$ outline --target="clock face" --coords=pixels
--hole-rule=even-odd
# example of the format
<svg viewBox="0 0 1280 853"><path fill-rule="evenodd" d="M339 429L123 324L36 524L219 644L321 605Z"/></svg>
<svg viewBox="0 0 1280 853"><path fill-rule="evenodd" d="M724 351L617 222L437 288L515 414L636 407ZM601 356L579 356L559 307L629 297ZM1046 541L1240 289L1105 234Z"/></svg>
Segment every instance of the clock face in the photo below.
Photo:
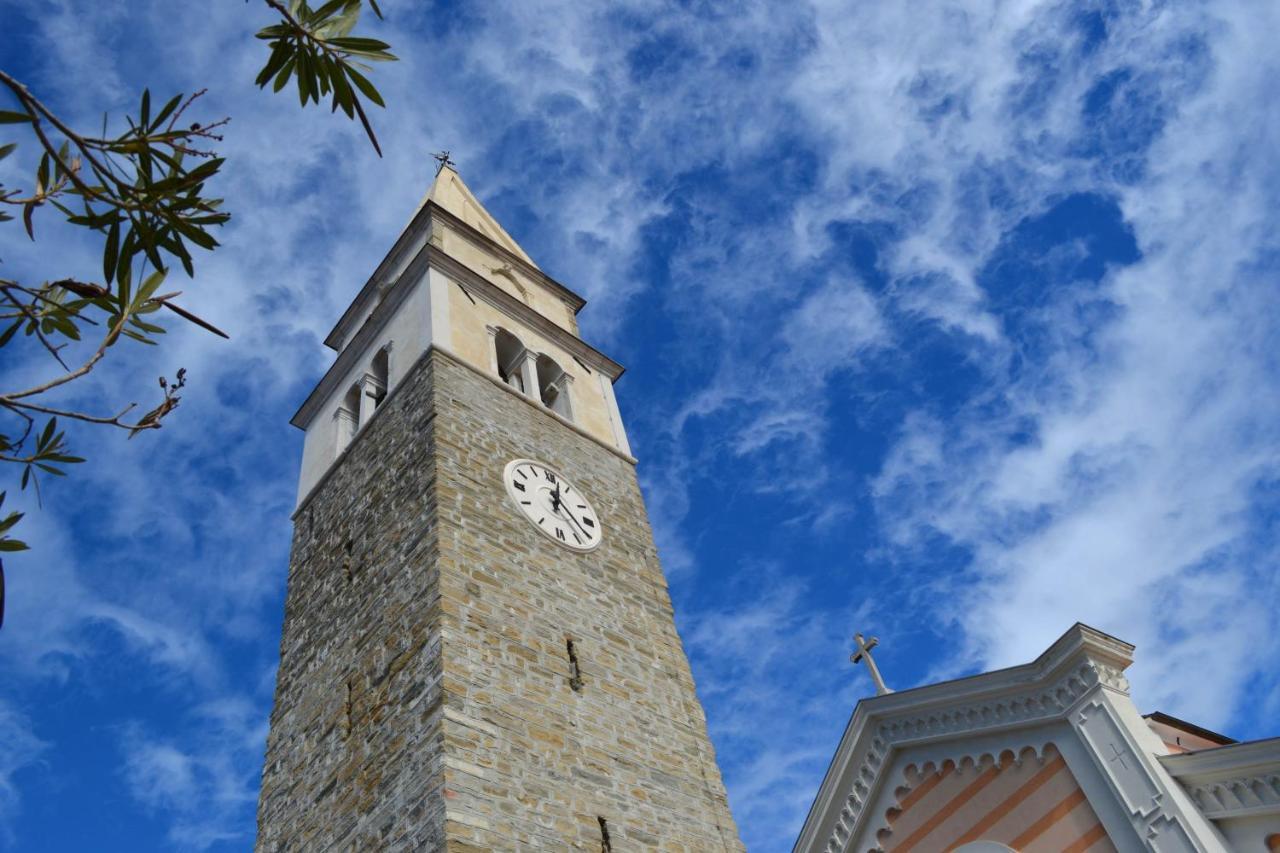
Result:
<svg viewBox="0 0 1280 853"><path fill-rule="evenodd" d="M585 495L557 471L539 462L526 459L515 459L507 464L503 475L507 491L523 515L543 534L570 549L582 552L593 550L600 544L603 532L601 521Z"/></svg>

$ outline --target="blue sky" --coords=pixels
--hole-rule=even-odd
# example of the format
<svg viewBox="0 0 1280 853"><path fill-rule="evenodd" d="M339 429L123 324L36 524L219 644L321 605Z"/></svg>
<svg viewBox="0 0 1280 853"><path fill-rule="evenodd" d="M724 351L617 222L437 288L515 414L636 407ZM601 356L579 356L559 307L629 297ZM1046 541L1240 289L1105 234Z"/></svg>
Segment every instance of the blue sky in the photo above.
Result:
<svg viewBox="0 0 1280 853"><path fill-rule="evenodd" d="M390 107L374 116L387 157L378 161L355 126L251 87L264 51L251 35L270 18L256 2L0 2L2 64L82 127L132 106L145 85L159 95L207 86L205 117L231 116L219 189L233 215L218 253L200 258L184 302L234 335L230 343L181 327L158 349L132 348L74 392L79 399L150 400L155 376L186 366L190 387L163 430L134 439L79 430L72 438L92 463L48 489L22 526L38 548L8 560L10 615L0 636L0 848L54 850L248 850L274 679L301 434L286 422L329 361L321 339L404 225L433 174L429 151L451 148L469 185L546 271L591 300L580 317L585 337L629 367L618 389L687 648L743 838L753 851L788 850L853 705L871 686L847 660L854 630L879 635L884 676L897 688L1029 660L1077 619L1136 643L1135 701L1246 738L1272 735L1280 710L1276 631L1280 437L1279 290L1280 112L1275 109L1277 7L1250 3L838 2L384 2L389 21L376 27L404 60L376 70ZM9 223L0 256L14 276L95 275L98 250L44 218L34 247ZM45 365L7 353L7 375L33 375ZM0 179L17 184L15 155Z"/></svg>

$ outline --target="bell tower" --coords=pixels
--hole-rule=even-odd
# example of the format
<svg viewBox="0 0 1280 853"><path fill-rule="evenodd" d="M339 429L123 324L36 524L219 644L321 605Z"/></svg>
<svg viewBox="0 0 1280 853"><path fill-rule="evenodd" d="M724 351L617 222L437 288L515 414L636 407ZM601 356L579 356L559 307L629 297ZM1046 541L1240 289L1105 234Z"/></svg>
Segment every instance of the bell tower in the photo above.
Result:
<svg viewBox="0 0 1280 853"><path fill-rule="evenodd" d="M325 340L338 356L292 420L305 434L279 671L258 812L257 850L630 850L742 851L674 618L612 386L623 367L579 338L576 316L585 301L541 271L446 164L409 224Z"/></svg>

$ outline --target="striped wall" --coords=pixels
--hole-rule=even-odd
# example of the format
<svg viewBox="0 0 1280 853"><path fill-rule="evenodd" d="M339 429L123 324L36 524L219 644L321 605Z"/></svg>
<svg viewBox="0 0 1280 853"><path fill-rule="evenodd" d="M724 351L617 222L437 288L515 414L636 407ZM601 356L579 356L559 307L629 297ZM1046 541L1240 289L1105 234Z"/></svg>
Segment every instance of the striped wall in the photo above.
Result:
<svg viewBox="0 0 1280 853"><path fill-rule="evenodd" d="M1082 790L1056 748L1049 744L1039 756L1029 748L1018 757L1008 750L997 761L986 755L978 764L967 758L958 765L949 761L938 767L909 765L904 772L904 786L897 790L896 806L887 813L888 826L877 839L887 853L942 853L975 841L995 841L1022 853L1114 853L1115 849Z"/></svg>

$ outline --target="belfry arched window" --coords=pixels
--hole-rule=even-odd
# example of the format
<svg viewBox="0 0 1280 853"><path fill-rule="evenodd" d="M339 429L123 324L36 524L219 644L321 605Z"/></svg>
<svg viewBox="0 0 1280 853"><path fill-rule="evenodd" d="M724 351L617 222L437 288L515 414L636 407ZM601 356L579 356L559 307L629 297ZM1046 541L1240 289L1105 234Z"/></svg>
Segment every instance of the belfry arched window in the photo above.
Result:
<svg viewBox="0 0 1280 853"><path fill-rule="evenodd" d="M370 372L373 380L369 392L373 398L375 407L380 406L387 394L389 386L389 356L388 347L382 347L375 355L372 362Z"/></svg>
<svg viewBox="0 0 1280 853"><path fill-rule="evenodd" d="M572 413L569 395L569 386L571 378L554 360L545 354L538 355L536 364L540 399L545 406L566 418L572 418Z"/></svg>
<svg viewBox="0 0 1280 853"><path fill-rule="evenodd" d="M522 392L526 390L524 386L523 364L528 353L519 338L504 329L499 328L494 335L494 344L496 352L496 361L499 378L506 384Z"/></svg>
<svg viewBox="0 0 1280 853"><path fill-rule="evenodd" d="M358 428L359 420L361 393L360 385L356 384L349 388L335 414L336 443L335 456L341 454L351 442Z"/></svg>

